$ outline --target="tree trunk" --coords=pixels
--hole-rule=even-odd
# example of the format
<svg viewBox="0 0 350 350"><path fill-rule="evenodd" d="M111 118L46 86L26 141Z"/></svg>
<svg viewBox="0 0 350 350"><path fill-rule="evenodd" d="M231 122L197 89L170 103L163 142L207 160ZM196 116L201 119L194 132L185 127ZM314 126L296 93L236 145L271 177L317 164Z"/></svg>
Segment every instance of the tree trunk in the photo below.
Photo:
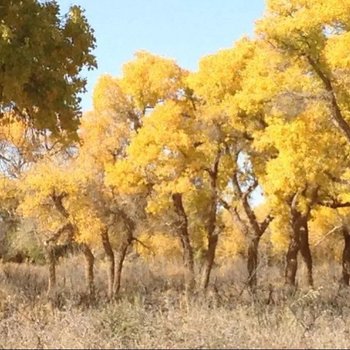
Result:
<svg viewBox="0 0 350 350"><path fill-rule="evenodd" d="M303 217L300 229L300 252L307 267L308 279L308 283L310 287L313 287L313 264L311 252L309 242L309 238L308 225L307 218Z"/></svg>
<svg viewBox="0 0 350 350"><path fill-rule="evenodd" d="M222 154L221 150L219 148L212 168L209 172L211 196L210 203L208 219L206 226L207 231L208 247L202 275L201 287L204 291L208 287L210 276L215 259L216 249L218 241L217 222L218 195L217 192L217 184L219 169L219 165Z"/></svg>
<svg viewBox="0 0 350 350"><path fill-rule="evenodd" d="M300 192L294 193L294 195L290 204L291 212L291 231L290 242L286 257L285 283L291 286L295 286L296 282L296 276L298 265L297 258L299 250L303 249L302 255L307 265L309 276L309 283L312 282L312 263L311 254L308 242L308 236L307 219L311 208L308 209L307 214L303 214L298 210L297 205L297 200ZM305 194L306 189L301 193ZM318 192L316 190L315 194Z"/></svg>
<svg viewBox="0 0 350 350"><path fill-rule="evenodd" d="M212 269L215 260L216 246L217 248L218 239L218 235L214 233L212 233L208 238L208 248L204 265L203 270L201 284L201 288L205 290L208 286Z"/></svg>
<svg viewBox="0 0 350 350"><path fill-rule="evenodd" d="M258 257L258 250L260 239L261 236L254 235L250 241L248 248L247 258L248 280L248 285L252 291L255 291L257 286L257 279Z"/></svg>
<svg viewBox="0 0 350 350"><path fill-rule="evenodd" d="M110 300L113 296L114 281L115 273L115 262L114 253L111 245L109 239L108 231L104 230L101 235L103 247L107 258L108 266L108 297Z"/></svg>
<svg viewBox="0 0 350 350"><path fill-rule="evenodd" d="M124 262L127 252L129 246L131 242L130 243L127 239L125 242L123 242L119 250L116 255L116 265L114 282L114 286L113 291L114 289L114 295L118 295L121 285L121 279L123 266Z"/></svg>
<svg viewBox="0 0 350 350"><path fill-rule="evenodd" d="M286 257L285 283L291 286L295 286L296 279L297 265L297 257L299 249L299 232L297 231L298 232L293 231L293 233L288 249Z"/></svg>
<svg viewBox="0 0 350 350"><path fill-rule="evenodd" d="M71 223L67 223L57 230L53 236L49 239L44 242L44 247L45 257L47 262L49 266L49 271L48 292L47 290L48 295L54 294L56 287L56 266L57 258L56 253L57 247L55 244L59 238L64 232L68 231L71 237L72 236L74 229L73 225Z"/></svg>
<svg viewBox="0 0 350 350"><path fill-rule="evenodd" d="M313 287L313 265L311 252L309 243L308 220L308 212L306 215L301 213L297 209L293 208L292 211L292 234L291 239L286 258L286 272L285 276L286 278L285 282L289 285L295 286L296 276L298 264L297 258L299 250L307 267L308 281L309 286Z"/></svg>
<svg viewBox="0 0 350 350"><path fill-rule="evenodd" d="M252 185L245 191L243 191L239 181L238 172L235 172L232 177L233 184L236 194L239 198L248 222L247 223L242 220L236 209L230 211L234 219L239 225L241 230L250 240L247 253L247 263L248 277L247 284L252 292L256 292L257 282L258 254L259 243L262 236L268 227L272 219L270 215L267 216L264 221L260 224L250 203L249 198L252 192L258 185L257 179L255 179ZM236 157L236 163L238 158Z"/></svg>
<svg viewBox="0 0 350 350"><path fill-rule="evenodd" d="M344 226L343 228L344 246L342 258L342 275L341 284L347 286L349 286L350 272L350 233L347 227Z"/></svg>
<svg viewBox="0 0 350 350"><path fill-rule="evenodd" d="M45 248L45 253L46 259L48 266L49 270L48 287L47 294L52 296L55 292L56 288L56 259L53 248L50 246Z"/></svg>
<svg viewBox="0 0 350 350"><path fill-rule="evenodd" d="M86 271L85 269L86 280L88 292L91 295L95 294L94 293L94 257L91 250L90 249L86 244L81 244L81 248L86 260Z"/></svg>
<svg viewBox="0 0 350 350"><path fill-rule="evenodd" d="M174 193L172 197L175 209L179 219L177 223L178 229L178 236L181 242L183 249L184 266L186 271L185 282L188 289L193 289L195 285L194 270L194 262L192 245L191 244L188 229L188 221L187 216L185 210L183 206L182 198L182 194L178 193Z"/></svg>
<svg viewBox="0 0 350 350"><path fill-rule="evenodd" d="M201 288L205 290L208 286L212 269L215 259L216 249L218 241L218 232L216 232L216 220L217 218L216 213L217 208L216 185L216 175L215 178L212 174L211 178L212 184L211 184L213 195L212 193L211 205L208 219L207 224L207 231L208 247L203 269L202 276L201 284Z"/></svg>
<svg viewBox="0 0 350 350"><path fill-rule="evenodd" d="M194 262L193 256L193 252L190 240L188 234L181 236L182 244L184 252L184 265L186 273L185 278L186 287L192 290L195 286Z"/></svg>

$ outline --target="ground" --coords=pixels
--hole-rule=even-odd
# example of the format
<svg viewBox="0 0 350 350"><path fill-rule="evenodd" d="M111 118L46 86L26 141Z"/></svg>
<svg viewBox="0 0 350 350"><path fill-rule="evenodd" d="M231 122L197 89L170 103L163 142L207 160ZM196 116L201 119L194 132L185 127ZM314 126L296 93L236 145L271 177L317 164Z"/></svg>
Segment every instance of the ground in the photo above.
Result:
<svg viewBox="0 0 350 350"><path fill-rule="evenodd" d="M315 289L307 289L300 278L298 291L286 290L283 284L283 270L276 267L260 271L260 286L256 295L252 296L244 286L245 269L243 261L216 267L211 287L205 297L201 292L190 295L183 290L180 267L174 263L155 262L146 264L142 259L127 261L121 294L118 299L108 303L105 294L106 277L103 263L96 267L96 296L93 301L84 293L83 268L80 257L72 257L61 261L58 272L59 294L54 300L47 298L45 294L47 273L45 267L26 264L1 264L0 269L0 348L233 348L350 348L350 291L338 288L340 268L337 264L315 266ZM301 267L301 276L305 272ZM263 282L262 275L266 276Z"/></svg>

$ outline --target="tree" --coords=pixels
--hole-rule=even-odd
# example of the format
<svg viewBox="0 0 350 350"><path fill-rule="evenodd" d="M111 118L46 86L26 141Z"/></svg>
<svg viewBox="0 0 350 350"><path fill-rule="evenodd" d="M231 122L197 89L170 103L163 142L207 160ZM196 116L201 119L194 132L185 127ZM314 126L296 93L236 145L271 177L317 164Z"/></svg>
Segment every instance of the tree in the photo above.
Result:
<svg viewBox="0 0 350 350"><path fill-rule="evenodd" d="M348 92L349 82L346 78L350 68L350 63L344 48L349 42L349 13L350 5L345 1L332 0L328 1L324 0L319 1L311 0L298 0L287 2L280 0L270 0L264 18L258 23L257 30L258 34L267 41L290 57L294 57L317 82L317 89L308 90L310 96L317 99L318 103L326 106L330 115L330 119L342 133L345 138L350 142L350 129L347 116L349 111ZM274 26L270 25L270 21L274 21Z"/></svg>
<svg viewBox="0 0 350 350"><path fill-rule="evenodd" d="M1 114L12 111L17 117L29 124L34 129L47 129L57 136L63 132L73 137L79 124L80 111L78 94L84 91L86 80L80 76L81 70L86 66L89 70L97 66L91 51L95 46L95 38L81 8L77 6L72 6L67 14L61 17L58 4L54 1L40 2L36 0L28 0L22 1L14 0L1 4L0 15L0 107Z"/></svg>
<svg viewBox="0 0 350 350"><path fill-rule="evenodd" d="M349 70L349 63L344 54L343 48L348 39L349 6L346 2L332 1L315 1L311 0L286 2L277 0L270 0L268 4L267 12L262 20L258 22L257 31L258 35L270 45L271 49L289 61L289 66L298 69L300 80L303 84L298 86L290 84L281 89L279 96L289 96L293 98L292 103L300 109L293 117L313 106L319 112L314 111L318 116L315 122L324 125L324 129L320 131L320 138L331 131L334 137L330 139L328 146L338 140L337 134L340 131L345 140L350 141L350 130L347 117L349 111L348 98L348 81L346 77ZM327 172L334 178L339 178L337 152L331 153L336 167L330 166ZM295 226L300 226L300 220L294 220ZM269 24L271 19L275 22L274 27ZM298 244L294 244L293 256ZM346 166L346 159L343 159L343 165ZM332 182L327 179L323 184ZM315 144L310 148L316 150ZM316 186L312 181L309 185ZM339 150L345 147L341 145ZM337 128L332 127L333 123ZM326 127L327 122L330 126ZM305 190L301 189L300 193ZM291 199L290 203L294 203Z"/></svg>
<svg viewBox="0 0 350 350"><path fill-rule="evenodd" d="M265 127L263 107L259 106L253 111L249 101L249 108L242 103L247 100L244 78L249 74L250 63L256 55L263 52L258 43L243 37L233 48L220 51L216 54L204 58L200 63L199 71L189 76L189 83L197 100L197 113L203 120L204 130L208 130L205 142L215 144L220 151L212 168L209 172L212 179L212 188L215 195L213 199L212 222L215 222L215 213L222 207L229 211L235 224L249 239L247 264L249 285L254 289L257 283L256 272L258 265L258 247L260 239L267 227L271 218L269 216L260 224L257 219L251 201L252 192L259 186L258 175L254 168L258 165L257 159L263 164L263 157L253 149L254 133ZM210 251L215 251L217 236L209 234L208 238ZM208 257L208 266L212 266L213 252ZM219 173L219 161L223 161L224 167ZM208 283L208 272L204 280L204 286ZM211 237L216 238L211 245Z"/></svg>
<svg viewBox="0 0 350 350"><path fill-rule="evenodd" d="M342 265L342 274L339 282L341 286L348 286L349 284L350 249L349 230L349 211L348 207L342 207L341 208L340 203L330 202L326 204L328 206L322 205L315 209L312 220L310 223L310 232L313 243L319 252L320 262L331 259L339 260ZM341 250L340 244L343 239L343 249ZM339 209L335 207L340 205ZM347 205L349 203L343 203Z"/></svg>
<svg viewBox="0 0 350 350"><path fill-rule="evenodd" d="M333 184L328 174L332 173L341 176L345 171L348 148L343 140L334 140L333 132L326 119L322 119L322 109L318 110L319 105L309 105L304 112L300 113L293 121L287 122L276 119L274 124L269 126L256 144L260 147L274 147L277 152L274 157L267 163L266 174L262 179L265 192L273 210L273 215L279 216L282 211L289 214L282 220L290 220L291 238L289 249L287 254L286 283L295 284L296 260L299 249L308 266L309 276L309 282L312 286L312 264L311 255L308 244L308 222L311 218L312 210L322 198L326 198L332 192Z"/></svg>
<svg viewBox="0 0 350 350"><path fill-rule="evenodd" d="M83 118L83 126L81 130L83 145L79 156L82 166L87 162L95 164L95 190L106 194L104 204L106 213L113 218L114 232L117 220L123 223L121 230L125 233L119 232L119 244L116 255L110 242L108 218L104 220L106 226L102 237L105 250L109 260L109 274L110 296L118 294L120 287L123 263L130 245L136 239L135 235L142 220L147 191L142 193L124 194L119 187L115 187L113 182L104 182L105 172L110 173L110 169L115 167L114 163L118 164L121 171L126 170L123 166L126 156L126 148L142 126L144 117L158 104L167 99L175 98L181 76L181 70L173 61L155 56L147 52L137 52L134 60L126 64L123 69L123 74L121 78L114 78L110 76L102 76L94 90L94 111ZM128 177L133 176L129 172Z"/></svg>
<svg viewBox="0 0 350 350"><path fill-rule="evenodd" d="M16 188L24 171L28 170L29 166L48 153L53 153L57 151L58 141L77 139L76 131L79 123L80 111L78 94L84 91L86 82L80 75L83 68L91 69L96 67L95 59L91 52L95 45L95 39L93 33L80 7L72 6L67 14L61 18L58 5L55 1L41 2L34 0L9 1L1 5L0 12L0 57L0 100L1 132L2 136L1 145L1 169L4 176L12 178Z"/></svg>
<svg viewBox="0 0 350 350"><path fill-rule="evenodd" d="M107 171L107 183L114 186L119 195L131 195L148 193L148 212L158 214L174 206L178 223L178 235L184 249L185 265L189 271L190 280L193 280L193 254L189 239L188 221L184 206L182 195L186 189L188 182L187 178L182 176L183 164L181 160L185 158L187 153L187 147L191 147L189 137L183 132L182 128L186 128L186 124L190 124L190 120L186 123L186 118L182 113L182 108L172 101L168 101L164 104L157 106L151 114L143 120L143 125L132 140L127 150L127 158L118 161Z"/></svg>
<svg viewBox="0 0 350 350"><path fill-rule="evenodd" d="M84 196L84 183L80 183L81 175L81 169L74 169L74 162L59 162L59 157L55 159L45 159L35 165L23 178L20 184L20 188L23 198L17 210L24 217L31 218L36 225L36 230L45 248L49 267L49 281L48 294L55 293L56 279L55 267L56 263L55 250L58 245L77 243L86 258L86 273L87 289L91 295L94 290L94 277L93 270L94 258L90 249L95 243L95 238L101 231L102 222L90 205L89 199ZM67 169L70 169L70 175L67 177Z"/></svg>
<svg viewBox="0 0 350 350"><path fill-rule="evenodd" d="M23 176L34 164L44 157L48 157L58 153L63 157L67 156L70 152L70 149L65 147L59 140L51 138L48 131L41 131L32 128L23 120L17 118L15 112L4 112L2 118L0 125L0 133L1 137L0 146L0 163L1 181L3 185L1 189L1 206L2 220L1 225L5 231L4 235L9 245L16 244L13 242L14 236L21 240L19 242L29 240L22 234L32 235L24 228L30 225L30 221L23 218L16 209L23 199L19 187ZM32 248L40 249L33 241ZM29 247L22 246L22 250L30 250Z"/></svg>

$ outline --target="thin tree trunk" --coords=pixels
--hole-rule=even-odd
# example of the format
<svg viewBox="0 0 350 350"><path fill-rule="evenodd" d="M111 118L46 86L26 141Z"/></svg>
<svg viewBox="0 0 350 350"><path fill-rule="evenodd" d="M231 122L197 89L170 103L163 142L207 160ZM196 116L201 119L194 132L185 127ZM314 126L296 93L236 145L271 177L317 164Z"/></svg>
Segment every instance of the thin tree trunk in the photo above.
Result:
<svg viewBox="0 0 350 350"><path fill-rule="evenodd" d="M47 293L49 296L54 294L56 289L56 260L53 248L51 246L47 247L46 247L45 251L46 259L48 266L49 275L48 282L48 288Z"/></svg>
<svg viewBox="0 0 350 350"><path fill-rule="evenodd" d="M298 258L298 253L300 249L300 234L301 220L301 216L299 212L296 207L297 207L297 200L299 195L298 191L293 197L291 204L291 231L290 242L286 256L285 283L290 286L295 286L296 282L296 276L298 265L297 256Z"/></svg>
<svg viewBox="0 0 350 350"><path fill-rule="evenodd" d="M114 286L113 291L114 289L114 295L118 295L120 290L121 284L121 279L123 266L124 262L130 242L127 240L123 242L119 250L116 255L116 266L115 271Z"/></svg>
<svg viewBox="0 0 350 350"><path fill-rule="evenodd" d="M248 248L247 260L248 278L248 285L252 291L255 291L257 286L257 279L258 257L258 251L260 239L261 236L254 235L252 239L250 241Z"/></svg>
<svg viewBox="0 0 350 350"><path fill-rule="evenodd" d="M217 186L217 182L219 167L220 159L222 154L219 148L212 168L209 172L210 182L211 198L208 219L206 226L207 230L208 248L202 274L201 287L204 291L208 286L212 269L215 259L216 249L218 241L218 233L216 229L217 219L217 209L218 203Z"/></svg>
<svg viewBox="0 0 350 350"><path fill-rule="evenodd" d="M303 217L302 222L300 229L300 252L302 256L307 268L308 278L308 283L310 287L313 287L313 264L311 252L309 242L309 236L307 218Z"/></svg>
<svg viewBox="0 0 350 350"><path fill-rule="evenodd" d="M90 249L86 244L81 244L81 248L86 260L86 271L85 269L86 280L88 292L91 295L95 294L94 293L94 257L91 250Z"/></svg>
<svg viewBox="0 0 350 350"><path fill-rule="evenodd" d="M184 265L186 272L185 281L186 279L186 288L193 289L195 285L194 270L194 262L192 245L191 244L188 229L188 221L186 213L183 205L182 198L182 194L178 193L174 193L172 197L175 209L179 219L177 223L178 228L177 232L183 248Z"/></svg>
<svg viewBox="0 0 350 350"><path fill-rule="evenodd" d="M343 228L344 246L342 258L342 275L341 284L347 286L349 286L350 272L350 233L347 227L344 226Z"/></svg>
<svg viewBox="0 0 350 350"><path fill-rule="evenodd" d="M212 190L213 192L211 205L210 212L207 224L207 231L208 247L203 269L202 276L201 284L201 288L205 290L208 286L212 269L215 259L216 249L218 241L218 234L215 229L216 229L216 218L217 220L216 212L217 208L216 187L216 174L215 177L212 174Z"/></svg>
<svg viewBox="0 0 350 350"><path fill-rule="evenodd" d="M201 287L201 288L205 290L208 286L212 269L215 260L216 246L217 248L218 239L218 235L213 233L208 237L208 248L202 274Z"/></svg>
<svg viewBox="0 0 350 350"><path fill-rule="evenodd" d="M207 224L208 249L205 259L203 268L201 284L201 288L205 290L209 286L210 275L214 265L216 248L219 238L217 232L215 232L216 224L216 176L214 179L212 175L212 186L213 196L212 196L210 212Z"/></svg>
<svg viewBox="0 0 350 350"><path fill-rule="evenodd" d="M108 230L104 230L101 235L103 247L107 258L108 266L108 298L112 299L113 295L114 282L115 272L115 259L113 250L109 240Z"/></svg>

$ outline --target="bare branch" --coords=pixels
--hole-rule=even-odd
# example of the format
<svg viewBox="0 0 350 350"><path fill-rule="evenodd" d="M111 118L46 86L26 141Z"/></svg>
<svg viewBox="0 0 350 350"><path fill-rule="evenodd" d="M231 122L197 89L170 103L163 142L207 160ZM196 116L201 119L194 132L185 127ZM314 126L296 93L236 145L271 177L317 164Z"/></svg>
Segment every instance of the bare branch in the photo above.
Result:
<svg viewBox="0 0 350 350"><path fill-rule="evenodd" d="M243 193L243 199L245 199L257 188L258 184L257 178L256 180L255 178L253 184L249 186L247 190Z"/></svg>
<svg viewBox="0 0 350 350"><path fill-rule="evenodd" d="M270 215L268 215L263 222L259 225L260 227L261 236L264 232L265 232L269 225L274 219L274 217Z"/></svg>
<svg viewBox="0 0 350 350"><path fill-rule="evenodd" d="M51 197L54 203L56 208L60 213L63 217L68 218L69 216L69 214L64 206L62 202L63 199L68 196L68 194L64 192L63 192L59 194L53 193Z"/></svg>
<svg viewBox="0 0 350 350"><path fill-rule="evenodd" d="M227 203L223 198L219 197L218 198L218 202L228 211L230 211L232 207L232 206Z"/></svg>
<svg viewBox="0 0 350 350"><path fill-rule="evenodd" d="M60 237L63 233L67 231L72 233L74 230L74 228L72 224L71 223L67 223L57 230L54 235L44 242L44 245L48 245L53 242L56 242Z"/></svg>
<svg viewBox="0 0 350 350"><path fill-rule="evenodd" d="M294 194L291 200L291 210L294 211L296 210L297 202L298 198L300 194L300 190L299 190L295 193Z"/></svg>
<svg viewBox="0 0 350 350"><path fill-rule="evenodd" d="M0 155L0 159L9 163L12 161L10 159L6 157L1 154Z"/></svg>
<svg viewBox="0 0 350 350"><path fill-rule="evenodd" d="M319 245L321 243L330 235L334 233L343 227L343 225L340 225L336 226L332 229L326 234L317 242L312 246L315 247Z"/></svg>
<svg viewBox="0 0 350 350"><path fill-rule="evenodd" d="M153 249L137 238L136 237L132 237L132 241L134 241L138 243L145 248L151 252L154 257L155 255L155 253Z"/></svg>
<svg viewBox="0 0 350 350"><path fill-rule="evenodd" d="M343 202L333 201L331 202L320 202L316 203L322 206L327 207L334 209L341 208L350 207L350 202Z"/></svg>

